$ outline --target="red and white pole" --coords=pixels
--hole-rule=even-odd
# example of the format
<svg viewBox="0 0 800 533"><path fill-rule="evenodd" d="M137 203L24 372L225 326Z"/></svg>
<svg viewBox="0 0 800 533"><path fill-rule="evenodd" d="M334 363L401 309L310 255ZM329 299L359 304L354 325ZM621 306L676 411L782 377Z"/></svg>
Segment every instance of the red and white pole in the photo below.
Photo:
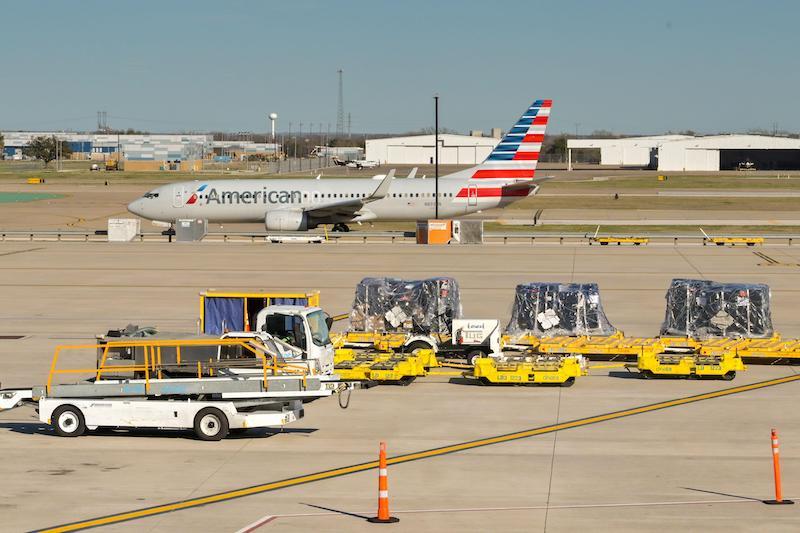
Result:
<svg viewBox="0 0 800 533"><path fill-rule="evenodd" d="M386 454L386 446L385 442L380 442L379 455L379 468L378 487L379 491L378 500L378 512L376 517L368 518L368 521L374 523L394 523L399 522L398 518L390 516L389 507L388 484L388 478Z"/></svg>
<svg viewBox="0 0 800 533"><path fill-rule="evenodd" d="M793 500L784 500L782 496L779 443L777 431L774 427L771 431L771 443L773 463L773 467L775 490L775 500L765 500L764 503L773 505L788 504L793 504Z"/></svg>

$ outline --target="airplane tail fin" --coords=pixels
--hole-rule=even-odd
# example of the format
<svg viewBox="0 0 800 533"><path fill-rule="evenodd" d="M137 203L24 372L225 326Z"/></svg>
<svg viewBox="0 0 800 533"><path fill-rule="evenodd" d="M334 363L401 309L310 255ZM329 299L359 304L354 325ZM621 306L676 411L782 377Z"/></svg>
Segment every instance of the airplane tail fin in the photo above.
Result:
<svg viewBox="0 0 800 533"><path fill-rule="evenodd" d="M552 100L548 99L534 101L505 135L487 158L474 171L471 180L485 180L489 183L511 183L519 181L531 181L534 176L552 105Z"/></svg>

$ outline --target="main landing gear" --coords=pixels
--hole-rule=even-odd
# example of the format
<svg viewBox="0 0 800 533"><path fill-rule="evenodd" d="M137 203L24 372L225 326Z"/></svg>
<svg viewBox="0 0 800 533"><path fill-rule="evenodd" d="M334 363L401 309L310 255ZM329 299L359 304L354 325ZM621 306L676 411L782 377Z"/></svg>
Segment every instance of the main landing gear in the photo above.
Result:
<svg viewBox="0 0 800 533"><path fill-rule="evenodd" d="M334 232L349 232L350 230L349 226L347 224L341 223L337 223L333 225L332 230Z"/></svg>

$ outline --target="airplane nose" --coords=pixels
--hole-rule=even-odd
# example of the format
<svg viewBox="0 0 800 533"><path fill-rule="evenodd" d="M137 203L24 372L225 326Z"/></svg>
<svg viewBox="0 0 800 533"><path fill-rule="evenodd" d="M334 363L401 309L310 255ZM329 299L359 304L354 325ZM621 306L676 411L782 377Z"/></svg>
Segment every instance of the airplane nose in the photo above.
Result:
<svg viewBox="0 0 800 533"><path fill-rule="evenodd" d="M130 203L127 207L128 211L134 214L139 216L143 216L144 207L143 202L141 198Z"/></svg>

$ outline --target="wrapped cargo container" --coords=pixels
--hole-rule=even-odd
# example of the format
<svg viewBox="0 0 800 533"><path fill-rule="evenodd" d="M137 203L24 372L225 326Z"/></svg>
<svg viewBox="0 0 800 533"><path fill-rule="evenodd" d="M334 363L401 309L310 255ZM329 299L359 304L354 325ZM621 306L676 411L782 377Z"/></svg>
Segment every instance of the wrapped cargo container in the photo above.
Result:
<svg viewBox="0 0 800 533"><path fill-rule="evenodd" d="M352 331L381 332L394 332L450 335L452 328L452 319L461 317L461 307L458 283L454 278L439 277L422 280L404 280L393 278L365 278L357 285L350 318Z"/></svg>
<svg viewBox="0 0 800 533"><path fill-rule="evenodd" d="M614 334L617 330L609 321L603 309L597 284L593 283L571 283L535 282L517 285L511 320L505 330L512 335L530 335L547 337L558 336L575 336L586 335L605 336Z"/></svg>
<svg viewBox="0 0 800 533"><path fill-rule="evenodd" d="M667 300L665 317L661 330L662 335L684 336L702 339L718 337L739 338L767 338L773 335L770 301L770 289L766 284L722 283L706 280L682 279L673 279L666 295Z"/></svg>

